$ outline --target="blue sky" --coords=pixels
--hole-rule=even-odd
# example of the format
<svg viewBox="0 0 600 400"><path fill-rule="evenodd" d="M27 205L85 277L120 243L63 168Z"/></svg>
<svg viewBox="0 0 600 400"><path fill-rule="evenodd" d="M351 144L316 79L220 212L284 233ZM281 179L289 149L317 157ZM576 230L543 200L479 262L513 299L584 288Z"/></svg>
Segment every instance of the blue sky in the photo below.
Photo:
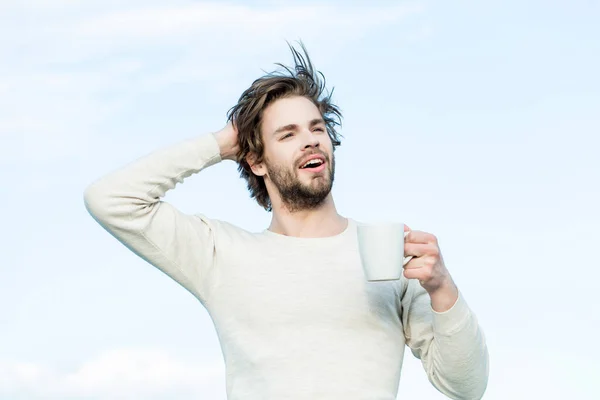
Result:
<svg viewBox="0 0 600 400"><path fill-rule="evenodd" d="M594 1L382 2L265 2L114 1L4 1L0 6L0 178L2 182L2 260L0 284L0 398L20 399L225 398L224 370L218 340L208 314L190 294L130 252L100 228L86 212L82 197L84 188L96 178L162 146L223 127L226 112L252 80L279 62L292 62L285 41L303 39L317 68L324 73L344 114L343 143L338 151L334 197L341 213L355 218L398 220L438 236L446 264L486 332L491 356L491 374L486 399L598 399L600 315L597 310L598 257L600 142L600 6ZM270 216L251 201L233 163L222 163L186 180L165 198L186 212L200 212L256 231L266 228ZM407 353L398 398L443 399L428 382L418 361Z"/></svg>

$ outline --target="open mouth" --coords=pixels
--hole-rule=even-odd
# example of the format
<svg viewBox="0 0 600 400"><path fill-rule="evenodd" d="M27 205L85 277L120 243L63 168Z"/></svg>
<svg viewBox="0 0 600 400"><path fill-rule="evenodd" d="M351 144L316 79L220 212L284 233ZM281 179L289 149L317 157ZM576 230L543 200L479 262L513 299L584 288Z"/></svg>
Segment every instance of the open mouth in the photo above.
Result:
<svg viewBox="0 0 600 400"><path fill-rule="evenodd" d="M314 159L310 160L300 167L300 169L309 170L315 170L319 169L325 164L324 160L320 159Z"/></svg>

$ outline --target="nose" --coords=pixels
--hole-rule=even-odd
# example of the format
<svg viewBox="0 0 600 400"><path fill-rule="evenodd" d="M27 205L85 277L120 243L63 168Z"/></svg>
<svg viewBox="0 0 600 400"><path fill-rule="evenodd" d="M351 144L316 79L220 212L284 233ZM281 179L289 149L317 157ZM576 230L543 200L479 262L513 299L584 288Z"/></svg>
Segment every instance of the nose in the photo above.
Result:
<svg viewBox="0 0 600 400"><path fill-rule="evenodd" d="M315 148L319 147L320 142L319 141L319 137L309 130L307 130L303 136L303 142L304 140L303 147L304 149L311 148Z"/></svg>

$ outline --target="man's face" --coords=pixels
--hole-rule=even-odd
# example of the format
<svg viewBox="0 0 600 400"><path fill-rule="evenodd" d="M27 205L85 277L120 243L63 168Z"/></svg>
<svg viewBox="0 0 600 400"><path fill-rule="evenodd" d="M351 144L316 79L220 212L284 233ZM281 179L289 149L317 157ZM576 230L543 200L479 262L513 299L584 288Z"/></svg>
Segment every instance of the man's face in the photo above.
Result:
<svg viewBox="0 0 600 400"><path fill-rule="evenodd" d="M324 202L331 191L334 179L335 163L332 144L320 112L310 100L304 97L290 97L275 101L264 111L261 131L264 144L264 163L254 171L264 177L271 199L273 200L273 190L277 191L285 207L291 212L314 209Z"/></svg>

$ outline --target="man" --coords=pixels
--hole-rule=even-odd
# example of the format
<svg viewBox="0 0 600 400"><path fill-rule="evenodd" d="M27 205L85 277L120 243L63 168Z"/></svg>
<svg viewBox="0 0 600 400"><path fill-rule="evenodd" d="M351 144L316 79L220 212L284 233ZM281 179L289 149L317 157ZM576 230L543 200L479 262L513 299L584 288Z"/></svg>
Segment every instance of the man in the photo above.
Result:
<svg viewBox="0 0 600 400"><path fill-rule="evenodd" d="M233 400L298 399L346 400L350 399L389 400L396 399L405 345L421 360L429 380L441 392L453 399L481 399L488 383L488 354L484 336L474 315L459 292L445 266L433 234L411 230L404 244L406 254L415 256L405 267L404 276L399 281L369 282L364 277L357 245L356 221L338 214L331 193L335 168L334 149L341 143L336 128L342 115L324 92L324 82L318 77L303 46L304 55L292 47L296 67L257 79L229 112L227 125L219 132L202 135L159 150L93 182L85 191L85 204L91 215L109 232L139 256L171 277L195 296L212 316L225 360L228 398ZM273 215L269 228L255 234L203 214L187 215L160 199L180 181L223 160L235 160L253 198ZM206 196L218 195L218 188L205 188Z"/></svg>

